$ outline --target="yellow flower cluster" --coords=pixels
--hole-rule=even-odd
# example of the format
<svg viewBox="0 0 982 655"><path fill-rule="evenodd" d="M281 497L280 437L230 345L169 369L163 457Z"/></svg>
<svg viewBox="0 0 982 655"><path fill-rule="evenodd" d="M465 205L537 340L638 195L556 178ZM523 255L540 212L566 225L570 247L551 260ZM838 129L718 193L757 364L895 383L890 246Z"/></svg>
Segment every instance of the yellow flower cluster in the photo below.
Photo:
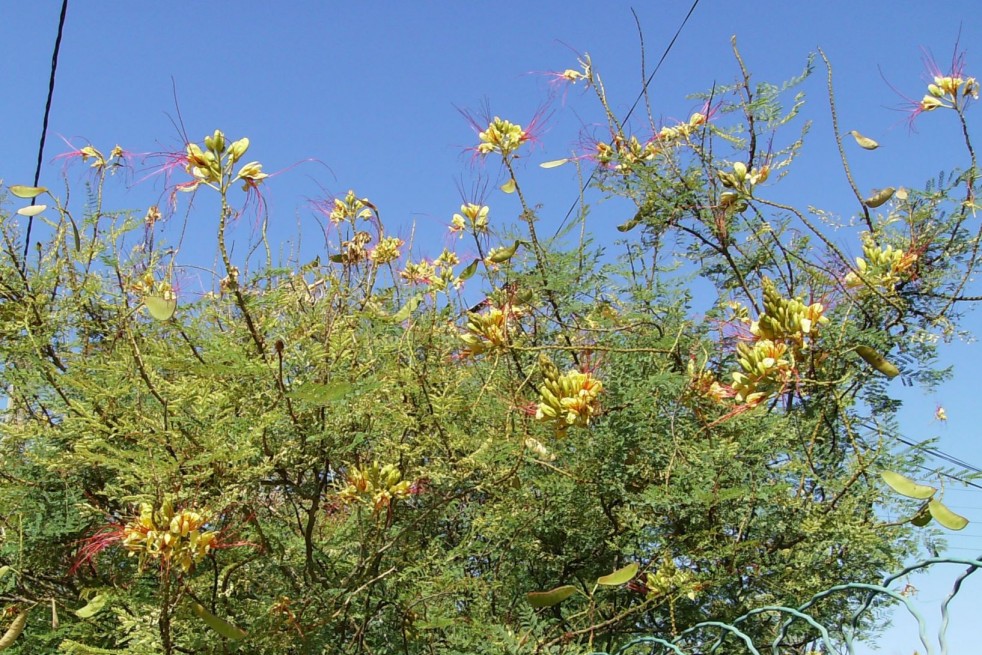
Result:
<svg viewBox="0 0 982 655"><path fill-rule="evenodd" d="M466 203L461 206L461 212L453 215L450 230L453 232L463 232L466 228L475 234L482 234L487 232L488 228L488 219L489 207L472 203Z"/></svg>
<svg viewBox="0 0 982 655"><path fill-rule="evenodd" d="M750 322L750 331L756 339L752 345L742 342L737 343L737 354L740 371L731 373L733 381L732 387L737 401L752 406L758 404L783 388L794 376L797 361L801 359L802 354L816 338L819 326L829 322L824 305L820 303L805 305L800 298L784 298L769 278L764 277L762 281L764 311L757 321ZM742 305L737 312L738 316L745 314Z"/></svg>
<svg viewBox="0 0 982 655"><path fill-rule="evenodd" d="M516 151L529 137L520 125L511 123L496 116L490 123L488 127L478 135L481 142L477 147L477 152L484 155L496 152L505 157Z"/></svg>
<svg viewBox="0 0 982 655"><path fill-rule="evenodd" d="M179 189L183 191L194 191L199 184L206 184L215 188L222 183L223 176L231 174L232 167L247 151L250 143L247 137L228 144L223 133L216 129L213 134L204 138L204 149L194 143L187 144L185 155L187 172L194 179L191 183L180 185ZM268 176L262 169L262 165L256 160L243 165L238 172L231 178L231 182L242 181L244 191L256 185Z"/></svg>
<svg viewBox="0 0 982 655"><path fill-rule="evenodd" d="M147 503L140 504L140 517L125 526L124 530L123 545L129 551L131 556L139 556L141 569L149 559L161 560L166 563L175 562L186 572L190 571L194 564L198 563L213 549L217 536L216 531L202 530L206 520L199 512L188 510L180 510L175 512L170 502L165 502L159 511L154 511L151 505Z"/></svg>
<svg viewBox="0 0 982 655"><path fill-rule="evenodd" d="M690 379L689 388L694 395L711 399L720 402L731 395L727 389L717 380L715 375L704 365L698 368L694 357L689 361L688 368L688 374Z"/></svg>
<svg viewBox="0 0 982 655"><path fill-rule="evenodd" d="M864 257L857 257L856 262L858 273L851 271L845 276L844 283L849 288L855 288L862 287L865 283L882 288L888 292L892 292L897 284L903 280L907 271L915 264L918 258L916 253L899 250L890 245L883 247L878 246L867 234L863 240L863 251Z"/></svg>
<svg viewBox="0 0 982 655"><path fill-rule="evenodd" d="M484 313L469 312L465 333L461 334L460 338L465 344L464 354L471 356L479 355L487 351L505 347L509 343L508 316L507 312L495 307Z"/></svg>
<svg viewBox="0 0 982 655"><path fill-rule="evenodd" d="M103 169L110 165L114 166L111 172L115 172L115 167L123 165L124 152L121 146L117 145L113 148L108 158L107 158L97 149L91 145L86 145L78 150L78 155L84 163L91 159L94 161L89 166L98 169Z"/></svg>
<svg viewBox="0 0 982 655"><path fill-rule="evenodd" d="M793 366L791 361L784 356L788 353L788 346L783 343L776 343L767 339L762 339L750 346L741 342L737 344L738 362L742 371L732 372L733 386L736 401L750 405L757 405L790 380L793 374Z"/></svg>
<svg viewBox="0 0 982 655"><path fill-rule="evenodd" d="M798 349L803 346L805 337L814 337L818 326L830 322L824 314L825 308L820 302L806 305L799 298L789 299L783 298L769 279L765 277L762 284L764 312L757 321L751 322L750 331L759 339L791 341Z"/></svg>
<svg viewBox="0 0 982 655"><path fill-rule="evenodd" d="M363 502L371 504L375 511L386 508L396 499L408 496L410 492L411 483L402 479L402 475L397 466L392 464L387 464L381 467L375 462L369 466L360 468L352 467L347 478L347 484L338 494L340 499L346 503Z"/></svg>
<svg viewBox="0 0 982 655"><path fill-rule="evenodd" d="M557 436L563 437L570 426L586 427L593 416L600 412L599 396L603 389L602 383L589 372L583 372L573 369L562 375L553 362L543 355L538 362L544 378L540 391L540 401L537 406L536 420L554 423Z"/></svg>
<svg viewBox="0 0 982 655"><path fill-rule="evenodd" d="M336 225L346 221L354 225L357 219L369 219L373 214L374 205L366 198L358 198L355 194L353 190L349 190L343 199L339 198L334 198L332 208L329 214L329 218L332 223Z"/></svg>
<svg viewBox="0 0 982 655"><path fill-rule="evenodd" d="M708 117L704 113L697 112L692 114L688 122L683 122L671 127L667 126L663 127L658 133L657 138L664 143L670 143L686 139L697 129L706 123Z"/></svg>
<svg viewBox="0 0 982 655"><path fill-rule="evenodd" d="M459 263L459 257L453 252L445 249L438 258L431 263L425 260L417 262L408 261L405 267L400 273L400 277L412 284L421 285L428 285L431 290L435 292L445 291L450 288L459 289L463 284L463 279L454 272L453 267Z"/></svg>
<svg viewBox="0 0 982 655"><path fill-rule="evenodd" d="M401 239L394 237L383 237L375 248L370 252L370 257L373 262L379 265L387 264L398 259L401 255L400 249L404 243Z"/></svg>
<svg viewBox="0 0 982 655"><path fill-rule="evenodd" d="M632 166L638 163L655 159L659 152L658 144L653 140L643 144L634 136L626 138L617 134L610 144L602 142L597 143L594 156L599 163L621 172L629 172ZM613 163L616 158L617 163Z"/></svg>
<svg viewBox="0 0 982 655"><path fill-rule="evenodd" d="M731 171L717 171L717 175L724 187L734 190L722 193L720 199L720 204L724 207L731 205L742 195L749 195L755 185L765 182L769 178L770 166L765 164L759 168L748 169L745 163L737 161L733 165Z"/></svg>
<svg viewBox="0 0 982 655"><path fill-rule="evenodd" d="M975 100L979 99L979 82L973 77L964 78L959 75L945 76L934 76L933 83L928 85L928 93L923 98L920 104L921 111L932 111L939 108L958 108L960 102L964 102L969 97Z"/></svg>

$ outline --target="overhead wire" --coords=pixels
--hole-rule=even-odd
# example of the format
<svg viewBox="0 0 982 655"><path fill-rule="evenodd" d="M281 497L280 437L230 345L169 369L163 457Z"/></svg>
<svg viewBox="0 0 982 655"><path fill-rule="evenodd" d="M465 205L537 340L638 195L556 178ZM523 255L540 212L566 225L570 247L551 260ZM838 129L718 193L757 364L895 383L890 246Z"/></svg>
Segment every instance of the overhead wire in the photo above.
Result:
<svg viewBox="0 0 982 655"><path fill-rule="evenodd" d="M671 51L682 31L701 0L694 1L656 65L645 81L637 97L623 118L621 122L626 124L644 96L653 79ZM561 223L551 238L558 236L575 210L581 195L589 186L595 178L598 168L595 167L581 187L578 198L574 200Z"/></svg>
<svg viewBox="0 0 982 655"><path fill-rule="evenodd" d="M57 33L52 56L47 96L45 105L37 157L33 186L37 187L39 183L43 159L43 155L54 91L59 54L67 15L68 0L63 0L60 13ZM30 244L30 239L33 223L33 216L29 216L26 230L22 266L22 272L26 270L27 260ZM31 207L36 203L36 195L31 201Z"/></svg>

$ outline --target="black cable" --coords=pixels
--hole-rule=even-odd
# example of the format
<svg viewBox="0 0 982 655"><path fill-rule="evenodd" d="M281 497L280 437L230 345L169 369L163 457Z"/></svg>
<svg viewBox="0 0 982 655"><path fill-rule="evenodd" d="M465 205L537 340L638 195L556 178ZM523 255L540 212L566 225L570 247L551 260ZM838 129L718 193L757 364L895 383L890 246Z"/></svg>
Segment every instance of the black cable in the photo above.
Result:
<svg viewBox="0 0 982 655"><path fill-rule="evenodd" d="M692 14L693 14L700 0L694 0L686 16L681 23L673 37L660 58L654 69L648 77L634 102L624 117L621 123L626 123L629 119L640 102L653 79L670 52ZM576 199L572 204L560 225L552 237L555 238L563 228L577 206L579 199ZM580 190L580 196L594 179L598 168L595 167Z"/></svg>
<svg viewBox="0 0 982 655"><path fill-rule="evenodd" d="M55 83L58 58L67 11L68 0L63 0L59 20L57 34L52 57L48 91L45 107L37 157L33 186L37 187L39 183L47 130ZM33 216L29 216L26 232L22 266L22 272L26 270L33 220ZM31 207L36 203L36 196L31 201Z"/></svg>

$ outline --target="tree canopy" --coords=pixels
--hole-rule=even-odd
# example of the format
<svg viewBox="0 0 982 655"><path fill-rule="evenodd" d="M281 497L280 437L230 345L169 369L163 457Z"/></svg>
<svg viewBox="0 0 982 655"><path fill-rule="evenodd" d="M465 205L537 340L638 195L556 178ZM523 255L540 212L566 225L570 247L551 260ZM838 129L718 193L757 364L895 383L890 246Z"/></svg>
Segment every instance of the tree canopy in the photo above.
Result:
<svg viewBox="0 0 982 655"><path fill-rule="evenodd" d="M219 130L173 154L163 167L173 180L162 206L123 211L104 206L104 190L129 163L125 150L85 147L74 153L87 172L84 194L8 185L0 262L0 376L8 397L0 429L0 586L11 629L0 644L13 652L118 653L572 653L614 649L636 634L675 635L704 619L731 620L758 606L799 604L836 583L876 579L917 549L917 527L933 520L952 529L961 524L931 488L908 479L918 458L896 447L895 384L938 382L937 349L955 335L972 295L982 233L976 213L977 167L964 113L980 86L959 67L936 78L912 112L942 114L965 134L965 151L939 179L872 189L851 174L850 162L878 144L836 123L834 137L857 208L850 218L773 199L810 137L804 109L836 108L830 63L828 97L807 106L798 85L813 69L784 84L754 83L735 49L735 82L700 95L701 108L680 123L620 122L587 55L556 79L594 91L606 131L552 166L578 166L604 194L633 202L633 217L581 205L557 235L542 234L539 208L523 189L522 174L539 124L476 116L475 165L501 171L503 194L516 194L523 212L510 222L484 197L468 198L448 225L455 244L420 260L381 218L385 210L355 191L319 204L325 230L325 252L310 262L273 258L264 223L262 146ZM212 221L219 252L200 295L182 286L184 227L171 209L192 194L218 200ZM253 243L236 257L227 241L228 225L244 214L259 217ZM813 611L829 626L856 610L856 599L831 596ZM786 633L786 652L805 652L817 635L804 623ZM591 221L616 222L624 240L600 244L591 237ZM762 617L748 628L756 638L773 640L779 625ZM42 242L23 244L28 219L46 228Z"/></svg>

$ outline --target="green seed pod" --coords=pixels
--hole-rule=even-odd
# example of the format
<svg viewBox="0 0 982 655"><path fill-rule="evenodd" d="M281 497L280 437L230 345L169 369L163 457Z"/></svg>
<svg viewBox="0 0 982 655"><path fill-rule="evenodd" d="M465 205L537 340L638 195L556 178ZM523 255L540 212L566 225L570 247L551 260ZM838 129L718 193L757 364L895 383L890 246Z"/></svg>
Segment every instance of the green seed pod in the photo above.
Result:
<svg viewBox="0 0 982 655"><path fill-rule="evenodd" d="M896 191L894 187L888 187L877 192L864 200L864 202L868 208L876 208L881 206L887 202L893 196Z"/></svg>
<svg viewBox="0 0 982 655"><path fill-rule="evenodd" d="M5 650L10 647L22 632L26 625L29 613L29 608L21 611L13 621L5 633L0 639L0 650Z"/></svg>
<svg viewBox="0 0 982 655"><path fill-rule="evenodd" d="M864 345L860 345L856 347L856 352L871 366L876 370L891 379L899 375L899 369L894 365L873 349Z"/></svg>

